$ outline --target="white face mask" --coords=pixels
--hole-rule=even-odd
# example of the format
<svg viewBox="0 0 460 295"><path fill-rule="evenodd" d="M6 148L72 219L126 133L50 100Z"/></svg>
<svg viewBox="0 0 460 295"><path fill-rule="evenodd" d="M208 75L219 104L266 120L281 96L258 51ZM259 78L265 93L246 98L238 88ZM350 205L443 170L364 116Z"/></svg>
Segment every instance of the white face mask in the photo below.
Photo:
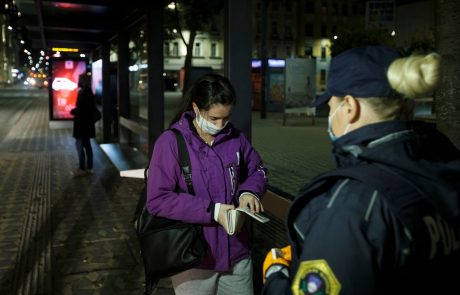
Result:
<svg viewBox="0 0 460 295"><path fill-rule="evenodd" d="M336 136L333 132L332 127L332 120L333 118L342 107L345 103L346 102L342 102L335 110L332 114L333 115L328 116L328 131L330 139L333 141L337 140L340 136ZM345 135L347 133L350 126L350 124L348 124L345 130L343 135Z"/></svg>
<svg viewBox="0 0 460 295"><path fill-rule="evenodd" d="M196 120L197 124L203 132L207 133L211 135L215 135L224 129L228 122L229 121L225 122L224 126L220 128L214 124L205 119L199 112L196 112Z"/></svg>

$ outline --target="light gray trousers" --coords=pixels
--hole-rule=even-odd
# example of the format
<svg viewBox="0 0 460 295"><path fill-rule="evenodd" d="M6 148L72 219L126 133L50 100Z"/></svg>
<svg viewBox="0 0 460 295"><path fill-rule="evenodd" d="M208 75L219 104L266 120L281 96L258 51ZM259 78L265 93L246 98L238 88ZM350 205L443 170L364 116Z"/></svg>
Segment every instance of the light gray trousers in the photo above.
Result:
<svg viewBox="0 0 460 295"><path fill-rule="evenodd" d="M252 279L253 271L252 260L249 258L238 262L227 272L217 272L213 270L196 269L191 269L183 272L171 277L172 284L176 295L231 295L235 294L242 295L253 295L253 283Z"/></svg>

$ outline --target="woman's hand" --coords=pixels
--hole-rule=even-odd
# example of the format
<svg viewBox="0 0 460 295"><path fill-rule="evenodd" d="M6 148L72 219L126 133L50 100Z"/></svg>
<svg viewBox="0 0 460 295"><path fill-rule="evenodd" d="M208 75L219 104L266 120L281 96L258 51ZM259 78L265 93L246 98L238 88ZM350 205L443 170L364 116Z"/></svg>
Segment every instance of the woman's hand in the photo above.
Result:
<svg viewBox="0 0 460 295"><path fill-rule="evenodd" d="M220 225L224 227L224 228L228 233L228 227L227 222L226 211L228 210L235 209L234 205L224 204L220 204L217 221Z"/></svg>
<svg viewBox="0 0 460 295"><path fill-rule="evenodd" d="M257 213L262 212L264 211L263 206L257 197L250 193L246 192L242 194L241 194L239 198L239 208L250 208L251 211Z"/></svg>

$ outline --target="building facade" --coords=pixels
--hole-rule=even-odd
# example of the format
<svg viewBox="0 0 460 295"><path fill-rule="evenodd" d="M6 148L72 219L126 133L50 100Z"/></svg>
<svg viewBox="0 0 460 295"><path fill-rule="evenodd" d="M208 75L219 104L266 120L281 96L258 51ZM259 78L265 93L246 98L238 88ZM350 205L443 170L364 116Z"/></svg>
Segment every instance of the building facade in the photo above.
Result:
<svg viewBox="0 0 460 295"><path fill-rule="evenodd" d="M13 39L13 35L8 24L7 20L7 16L0 14L0 87L14 83L17 79L18 70L17 67L18 67L17 63L18 59L17 57L18 53L16 49L16 45Z"/></svg>
<svg viewBox="0 0 460 295"><path fill-rule="evenodd" d="M267 1L267 13L264 17L264 0L255 0L253 4L254 17L253 22L253 58L260 58L261 48L263 26L262 22L265 20L266 44L268 58L310 57L316 59L316 87L318 94L325 90L328 69L331 57L330 46L335 38L340 38L340 32L349 27L364 26L365 22L365 1L351 0L295 0Z"/></svg>

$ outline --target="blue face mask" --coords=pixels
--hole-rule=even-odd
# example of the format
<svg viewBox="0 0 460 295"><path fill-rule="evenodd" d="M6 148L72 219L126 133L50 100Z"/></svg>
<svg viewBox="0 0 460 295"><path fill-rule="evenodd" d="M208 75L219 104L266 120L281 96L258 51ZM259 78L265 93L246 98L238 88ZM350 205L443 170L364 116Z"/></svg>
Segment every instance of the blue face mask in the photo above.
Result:
<svg viewBox="0 0 460 295"><path fill-rule="evenodd" d="M328 131L327 129L330 138L332 141L336 141L340 136L336 136L333 132L332 127L332 120L333 118L344 104L345 104L345 101L338 106L332 114L333 115L328 116ZM350 124L348 124L345 130L343 135L345 135L347 132L350 126Z"/></svg>

